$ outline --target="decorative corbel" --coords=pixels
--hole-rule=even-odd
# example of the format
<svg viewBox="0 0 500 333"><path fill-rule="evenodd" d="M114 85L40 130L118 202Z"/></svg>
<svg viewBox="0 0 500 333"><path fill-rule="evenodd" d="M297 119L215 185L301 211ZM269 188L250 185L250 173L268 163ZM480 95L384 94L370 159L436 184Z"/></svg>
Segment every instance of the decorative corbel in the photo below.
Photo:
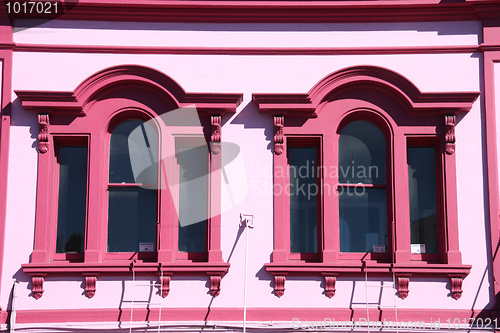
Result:
<svg viewBox="0 0 500 333"><path fill-rule="evenodd" d="M41 153L45 153L48 151L49 145L49 114L45 113L46 114L38 114L39 132L38 138L39 142L39 152Z"/></svg>
<svg viewBox="0 0 500 333"><path fill-rule="evenodd" d="M454 153L455 151L455 122L456 118L455 115L446 115L445 118L445 147L446 153L450 155Z"/></svg>
<svg viewBox="0 0 500 333"><path fill-rule="evenodd" d="M219 154L221 150L221 116L219 115L212 115L211 118L211 150L213 154Z"/></svg>
<svg viewBox="0 0 500 333"><path fill-rule="evenodd" d="M323 273L325 281L325 293L328 298L332 298L335 294L336 290L336 278L339 274L331 273Z"/></svg>
<svg viewBox="0 0 500 333"><path fill-rule="evenodd" d="M170 284L171 276L169 275L161 275L160 278L160 292L162 297L164 298L167 296L168 296L170 289Z"/></svg>
<svg viewBox="0 0 500 333"><path fill-rule="evenodd" d="M210 278L210 292L213 297L217 297L220 293L220 289L221 275L211 275Z"/></svg>
<svg viewBox="0 0 500 333"><path fill-rule="evenodd" d="M42 275L36 275L32 276L32 293L34 298L36 299L40 299L42 296L44 291L43 286L45 274L40 274Z"/></svg>
<svg viewBox="0 0 500 333"><path fill-rule="evenodd" d="M281 297L284 295L285 288L286 276L284 275L274 275L274 291L276 296L280 298Z"/></svg>
<svg viewBox="0 0 500 333"><path fill-rule="evenodd" d="M463 293L462 287L464 276L462 275L449 275L451 284L451 293L453 298L457 300L462 296L462 291Z"/></svg>
<svg viewBox="0 0 500 333"><path fill-rule="evenodd" d="M89 299L95 296L96 288L97 274L86 274L84 275L85 279L85 291L86 295Z"/></svg>
<svg viewBox="0 0 500 333"><path fill-rule="evenodd" d="M398 294L401 299L403 299L407 298L409 291L409 279L411 275L407 274L404 275L398 275L397 278L397 282Z"/></svg>
<svg viewBox="0 0 500 333"><path fill-rule="evenodd" d="M274 150L277 155L279 155L283 152L284 138L284 134L283 130L284 124L284 116L274 116Z"/></svg>

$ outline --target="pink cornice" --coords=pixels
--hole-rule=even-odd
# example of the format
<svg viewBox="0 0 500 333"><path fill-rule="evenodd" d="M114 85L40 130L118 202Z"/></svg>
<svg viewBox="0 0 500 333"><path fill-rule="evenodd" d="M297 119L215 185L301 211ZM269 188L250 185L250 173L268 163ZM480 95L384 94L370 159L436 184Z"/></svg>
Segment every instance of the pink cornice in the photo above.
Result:
<svg viewBox="0 0 500 333"><path fill-rule="evenodd" d="M485 44L477 45L448 45L426 46L403 46L381 47L271 47L195 47L173 46L134 46L90 45L34 44L17 43L8 46L16 52L76 53L107 54L189 54L216 55L324 55L369 55L374 54L378 55L383 54L431 54L454 53L473 53L500 47L494 45L489 45Z"/></svg>
<svg viewBox="0 0 500 333"><path fill-rule="evenodd" d="M498 11L499 5L494 0L482 1L478 0L449 3L444 3L438 0L406 0L390 1L386 0L372 1L176 1L157 1L151 0L141 1L111 0L104 1L90 0L81 0L67 8L60 8L65 12L59 17L66 20L167 22L232 22L236 23L249 22L326 23L337 22L386 22L480 20L483 12L491 12ZM11 15L11 18L54 19L59 15L46 16L47 14L19 14Z"/></svg>
<svg viewBox="0 0 500 333"><path fill-rule="evenodd" d="M356 66L342 69L327 76L321 80L306 94L253 94L253 100L259 107L260 112L265 112L275 115L317 117L317 107L323 102L331 99L341 90L366 86L377 87L397 96L408 105L410 110L416 114L443 113L453 114L469 111L480 94L479 92L461 92L423 93L408 79L397 73L385 68L370 66Z"/></svg>
<svg viewBox="0 0 500 333"><path fill-rule="evenodd" d="M369 265L368 268L371 276L392 276L392 272L400 276L411 274L411 276L428 277L449 277L450 274L459 275L464 277L468 275L472 266L468 265L432 264L428 264L420 262L416 262L411 264L382 264L384 263ZM319 263L269 263L265 264L266 271L276 275L282 274L303 276L308 275L313 275L322 276L324 271L334 272L340 275L351 276L364 276L364 267L358 262L353 261L349 262L335 264Z"/></svg>
<svg viewBox="0 0 500 333"><path fill-rule="evenodd" d="M154 89L176 103L179 108L195 104L198 111L208 114L223 115L227 112L235 112L236 108L242 101L242 94L204 93L186 93L178 83L168 76L152 68L134 65L122 65L105 69L94 74L85 80L72 92L26 91L15 91L25 110L37 110L46 113L60 112L83 115L85 104L101 92L123 84L135 85L141 88Z"/></svg>
<svg viewBox="0 0 500 333"><path fill-rule="evenodd" d="M35 263L22 264L23 272L34 275L39 274L58 276L67 274L82 273L99 273L99 275L117 275L131 273L130 262L126 261L120 262L86 263L70 263L62 262L44 263L41 264ZM197 275L209 272L212 274L225 275L228 271L229 267L229 263L214 263L194 262L176 263L161 263L161 269L159 263L134 263L134 271L138 274L144 273L145 274L158 273L160 270L166 273L178 275Z"/></svg>

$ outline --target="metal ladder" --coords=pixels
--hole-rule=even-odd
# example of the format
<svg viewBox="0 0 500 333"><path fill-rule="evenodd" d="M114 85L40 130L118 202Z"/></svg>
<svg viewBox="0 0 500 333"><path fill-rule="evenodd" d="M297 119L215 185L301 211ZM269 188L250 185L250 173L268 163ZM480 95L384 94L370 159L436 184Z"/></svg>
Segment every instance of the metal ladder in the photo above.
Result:
<svg viewBox="0 0 500 333"><path fill-rule="evenodd" d="M152 303L151 300L154 294L150 294L149 300L135 300L135 291L136 287L147 287L152 288L161 286L161 283L154 283L156 282L148 283L143 283L143 281L136 281L136 276L134 268L134 261L131 265L132 275L132 300L124 300L121 302L127 303L127 302L131 303L130 314L130 320L129 333L132 333L133 323L134 304L142 303L146 303L146 308L149 312L151 309L151 305L156 306L159 312L158 319L158 325L157 332L160 333L161 329L161 322L162 302L156 302ZM160 269L161 274L160 281L162 281L163 277L163 270Z"/></svg>
<svg viewBox="0 0 500 333"><path fill-rule="evenodd" d="M367 332L370 333L370 324L369 309L372 308L381 309L382 303L382 299L380 295L379 302L368 302L368 288L377 288L381 290L381 293L384 288L390 288L394 291L393 296L394 301L393 305L388 306L384 306L384 308L394 308L395 314L395 323L396 333L399 333L398 317L397 304L397 294L396 281L394 271L392 273L392 285L385 285L382 280L380 285L370 285L368 282L368 271L367 266L365 261L364 263L365 279L365 300L367 316L367 321L368 323L367 328Z"/></svg>

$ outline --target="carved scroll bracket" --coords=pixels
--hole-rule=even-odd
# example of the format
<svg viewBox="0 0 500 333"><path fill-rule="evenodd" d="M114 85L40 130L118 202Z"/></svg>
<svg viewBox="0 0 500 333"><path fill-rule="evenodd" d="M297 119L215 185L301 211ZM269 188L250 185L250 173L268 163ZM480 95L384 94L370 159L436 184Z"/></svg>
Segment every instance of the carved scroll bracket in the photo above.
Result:
<svg viewBox="0 0 500 333"><path fill-rule="evenodd" d="M96 290L97 274L84 274L85 280L85 291L86 295L89 299L93 297L94 297Z"/></svg>
<svg viewBox="0 0 500 333"><path fill-rule="evenodd" d="M284 295L285 288L286 276L284 275L274 275L274 291L276 296L280 298L281 297Z"/></svg>
<svg viewBox="0 0 500 333"><path fill-rule="evenodd" d="M450 155L454 153L455 151L455 125L456 117L453 115L446 115L445 118L445 147L446 153Z"/></svg>
<svg viewBox="0 0 500 333"><path fill-rule="evenodd" d="M32 293L34 298L39 300L42 296L44 291L43 286L44 282L45 274L41 274L39 275L32 275Z"/></svg>
<svg viewBox="0 0 500 333"><path fill-rule="evenodd" d="M171 276L169 275L163 275L161 276L160 277L160 292L162 297L164 298L169 295L170 287Z"/></svg>
<svg viewBox="0 0 500 333"><path fill-rule="evenodd" d="M212 115L211 118L211 150L213 154L219 154L221 150L221 116L219 115Z"/></svg>
<svg viewBox="0 0 500 333"><path fill-rule="evenodd" d="M274 116L274 150L277 155L279 155L283 152L284 140L284 133L283 129L284 125L284 116Z"/></svg>
<svg viewBox="0 0 500 333"><path fill-rule="evenodd" d="M411 275L410 274L406 274L404 275L399 275L395 278L397 278L397 283L398 293L400 298L403 299L407 298L409 291L409 279Z"/></svg>
<svg viewBox="0 0 500 333"><path fill-rule="evenodd" d="M210 275L210 292L213 297L217 297L220 293L220 285L222 277L221 275Z"/></svg>
<svg viewBox="0 0 500 333"><path fill-rule="evenodd" d="M47 152L49 147L49 115L45 113L46 114L38 114L39 132L38 138L39 142L39 152L43 154Z"/></svg>
<svg viewBox="0 0 500 333"><path fill-rule="evenodd" d="M327 297L331 298L335 295L336 289L336 277L339 275L335 273L323 273L325 281L325 293Z"/></svg>
<svg viewBox="0 0 500 333"><path fill-rule="evenodd" d="M451 284L451 293L453 298L457 300L461 297L463 292L462 287L464 276L462 275L449 275Z"/></svg>

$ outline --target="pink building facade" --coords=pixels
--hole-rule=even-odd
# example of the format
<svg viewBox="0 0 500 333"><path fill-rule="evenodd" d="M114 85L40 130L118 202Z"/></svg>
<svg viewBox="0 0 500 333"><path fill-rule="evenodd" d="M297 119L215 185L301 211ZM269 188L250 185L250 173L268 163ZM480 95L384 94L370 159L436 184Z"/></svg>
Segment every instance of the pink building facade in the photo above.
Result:
<svg viewBox="0 0 500 333"><path fill-rule="evenodd" d="M44 11L20 2L3 3L0 40L2 120L0 124L0 328L26 332L101 331L261 332L407 330L498 330L500 264L496 255L500 238L497 117L500 92L500 3L492 0L324 1L302 2L272 1L244 2L232 1L140 2L83 0L76 3L44 2Z"/></svg>

